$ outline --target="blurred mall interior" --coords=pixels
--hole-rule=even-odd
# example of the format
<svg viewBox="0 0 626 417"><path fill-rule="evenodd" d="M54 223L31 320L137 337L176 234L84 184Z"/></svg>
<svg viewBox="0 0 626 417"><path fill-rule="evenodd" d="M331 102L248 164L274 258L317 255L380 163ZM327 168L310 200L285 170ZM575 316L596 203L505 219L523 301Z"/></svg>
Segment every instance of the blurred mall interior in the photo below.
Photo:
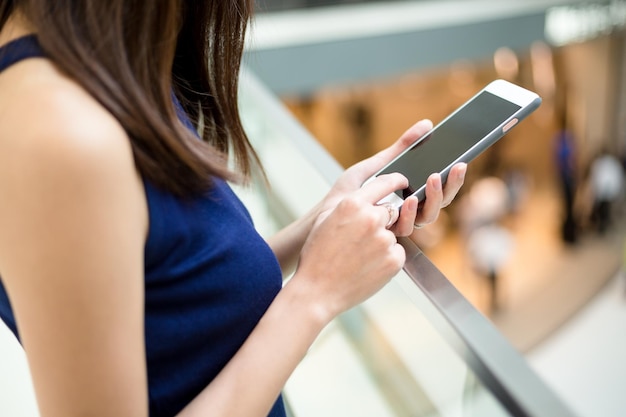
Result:
<svg viewBox="0 0 626 417"><path fill-rule="evenodd" d="M487 315L515 347L528 355L545 344L596 299L619 276L625 262L626 200L622 183L626 161L626 1L536 1L520 2L460 1L450 2L404 1L267 1L260 2L255 41L249 54L249 65L332 156L345 168L389 145L416 121L425 117L437 123L493 79L504 78L539 93L543 100L541 107L470 165L465 186L451 206L444 211L436 223L417 233L415 239L428 257L477 309ZM596 179L602 154L612 155L617 178ZM607 204L600 202L601 189L615 182L618 190ZM626 322L613 330L624 335ZM596 326L611 326L609 320ZM615 291L625 292L618 283Z"/></svg>
<svg viewBox="0 0 626 417"><path fill-rule="evenodd" d="M320 0L259 0L244 62L266 88L342 167L347 167L389 145L416 121L427 118L437 123L495 78L506 79L538 93L543 99L541 107L470 164L466 181L459 195L434 224L416 232L411 238L470 304L491 323L550 387L578 417L626 416L626 399L618 389L626 385L626 272L626 200L624 182L626 156L626 0L434 0L430 1ZM401 395L391 390L385 381L376 383L394 412L378 413L365 393L358 401L372 413L345 411L334 403L335 415L322 410L324 383L315 391L311 386L286 392L294 416L319 415L369 416L432 416L535 415L511 411L492 413L437 407L437 401L426 394L427 412L403 411L393 404ZM333 343L331 368L350 361L331 329L321 343ZM386 375L377 353L355 344L356 350L380 367L369 375ZM321 378L323 365L304 363L301 375ZM16 385L0 376L0 393ZM469 376L463 381L463 398L467 397ZM14 416L34 416L36 412L27 410ZM339 385L343 379L337 374L330 379ZM348 381L366 393L360 382ZM341 324L350 329L351 317ZM391 341L402 329L386 337ZM367 344L377 338L369 334Z"/></svg>
<svg viewBox="0 0 626 417"><path fill-rule="evenodd" d="M607 152L626 164L626 47L624 30L624 2L534 2L545 22L538 34L535 25L528 25L527 44L510 46L508 35L490 40L494 51L481 51L468 58L462 48L448 53L462 57L437 64L421 64L419 53L405 48L401 54L417 54L415 70L390 66L376 74L336 76L328 66L351 66L350 46L345 47L348 54L341 62L308 62L312 72L327 72L327 78L313 86L305 80L300 84L276 85L275 91L296 117L345 168L389 145L416 121L425 117L437 123L495 78L506 79L536 92L544 99L540 108L472 163L462 193L436 222L417 236L424 251L479 309L493 316L497 323L514 326L516 311L527 314L528 304L544 302L537 297L548 289L557 298L549 301L551 314L560 315L549 326L558 325L591 298L621 268L624 230L624 190L611 202L609 227L599 226L594 207L593 163L600 153ZM504 230L510 248L498 264L497 293L494 298L491 284L480 267L480 252L471 246L473 230L488 223ZM397 7L401 14L412 2L302 1L265 1L260 3L261 18L272 11L296 9L300 14L354 12L345 4L368 3L377 7ZM519 348L528 349L553 329L534 329L537 334L511 335ZM619 30L597 16L603 10L608 13L622 12ZM385 59L389 54L379 54L380 49L393 47L393 41L382 44L371 42L370 59ZM250 59L252 68L263 67L263 46ZM491 2L464 1L455 3L480 9ZM476 43L489 34L466 30ZM318 30L331 31L320 14ZM289 54L284 53L280 65L290 69ZM571 159L571 174L561 167L566 158ZM343 38L325 43L351 42L344 33ZM292 45L283 45L274 49L297 48L298 40ZM557 287L568 294L581 292L567 297L551 287ZM420 39L437 45L437 37ZM302 48L310 48L309 41L302 39ZM549 3L560 3L559 7L546 8ZM573 190L564 191L566 181ZM300 73L293 73L291 78L297 80ZM571 21L560 22L569 14ZM388 36L373 32L372 37ZM506 13L502 19L514 19Z"/></svg>

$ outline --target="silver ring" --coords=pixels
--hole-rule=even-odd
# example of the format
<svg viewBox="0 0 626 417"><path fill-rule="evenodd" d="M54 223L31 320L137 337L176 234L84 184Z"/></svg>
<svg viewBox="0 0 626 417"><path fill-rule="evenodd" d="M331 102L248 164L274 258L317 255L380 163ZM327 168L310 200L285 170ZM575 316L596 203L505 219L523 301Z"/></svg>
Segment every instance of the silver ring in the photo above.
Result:
<svg viewBox="0 0 626 417"><path fill-rule="evenodd" d="M387 211L388 209L389 219L385 227L388 228L392 226L395 222L397 219L397 209L392 205L388 203L384 204L382 204L386 207Z"/></svg>

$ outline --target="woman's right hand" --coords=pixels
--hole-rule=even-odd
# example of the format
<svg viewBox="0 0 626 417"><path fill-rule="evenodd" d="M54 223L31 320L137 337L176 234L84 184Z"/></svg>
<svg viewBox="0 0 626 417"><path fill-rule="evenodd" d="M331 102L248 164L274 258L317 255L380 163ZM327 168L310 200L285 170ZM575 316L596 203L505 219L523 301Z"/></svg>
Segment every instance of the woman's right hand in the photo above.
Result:
<svg viewBox="0 0 626 417"><path fill-rule="evenodd" d="M216 378L183 411L179 416L266 416L285 383L324 327L338 314L363 301L385 285L402 267L406 256L403 248L397 242L394 232L386 227L398 214L375 204L392 191L406 188L408 181L400 173L381 176L352 193L347 192L337 204L318 215L302 248L299 264L293 276L278 294L245 342Z"/></svg>
<svg viewBox="0 0 626 417"><path fill-rule="evenodd" d="M394 233L387 228L391 217L397 216L397 212L390 211L386 206L375 204L381 199L396 190L407 188L408 180L400 174L388 174L380 177L345 197L337 206L321 214L315 224L302 250L297 270L288 286L297 286L299 295L312 305L327 322L338 314L365 300L385 285L403 266L406 256L403 247L398 244Z"/></svg>

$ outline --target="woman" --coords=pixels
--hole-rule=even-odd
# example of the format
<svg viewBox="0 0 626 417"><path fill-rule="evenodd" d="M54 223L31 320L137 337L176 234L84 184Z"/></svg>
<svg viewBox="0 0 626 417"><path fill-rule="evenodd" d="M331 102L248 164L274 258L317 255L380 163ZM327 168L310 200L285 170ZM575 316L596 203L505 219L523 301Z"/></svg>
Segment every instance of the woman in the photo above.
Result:
<svg viewBox="0 0 626 417"><path fill-rule="evenodd" d="M245 179L257 159L243 132L237 110L237 75L252 1L1 0L0 13L0 316L18 337L27 354L41 416L242 416L285 415L279 393L288 377L323 327L336 315L369 297L402 267L406 255L395 237L411 234L414 225L432 222L462 186L465 166L455 167L443 192L439 175L429 178L426 203L419 213L416 199L407 200L400 215L375 203L384 196L406 186L406 179L394 173L362 187L361 183L430 127L429 122L419 123L388 149L348 170L319 205L266 242L255 232L247 212L224 181ZM298 263L292 279L281 289L282 274ZM227 153L235 158L238 173L226 169Z"/></svg>

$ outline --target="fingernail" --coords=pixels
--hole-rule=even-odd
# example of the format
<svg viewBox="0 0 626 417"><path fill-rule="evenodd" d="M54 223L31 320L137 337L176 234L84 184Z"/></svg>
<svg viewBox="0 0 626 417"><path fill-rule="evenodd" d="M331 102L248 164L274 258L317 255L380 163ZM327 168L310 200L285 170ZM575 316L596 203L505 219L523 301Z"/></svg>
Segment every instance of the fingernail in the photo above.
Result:
<svg viewBox="0 0 626 417"><path fill-rule="evenodd" d="M467 165L466 163L462 163L459 168L458 170L459 172L459 176L462 178L464 178L467 171Z"/></svg>
<svg viewBox="0 0 626 417"><path fill-rule="evenodd" d="M441 176L437 174L435 174L433 180L433 186L434 186L436 190L442 190L442 185Z"/></svg>

